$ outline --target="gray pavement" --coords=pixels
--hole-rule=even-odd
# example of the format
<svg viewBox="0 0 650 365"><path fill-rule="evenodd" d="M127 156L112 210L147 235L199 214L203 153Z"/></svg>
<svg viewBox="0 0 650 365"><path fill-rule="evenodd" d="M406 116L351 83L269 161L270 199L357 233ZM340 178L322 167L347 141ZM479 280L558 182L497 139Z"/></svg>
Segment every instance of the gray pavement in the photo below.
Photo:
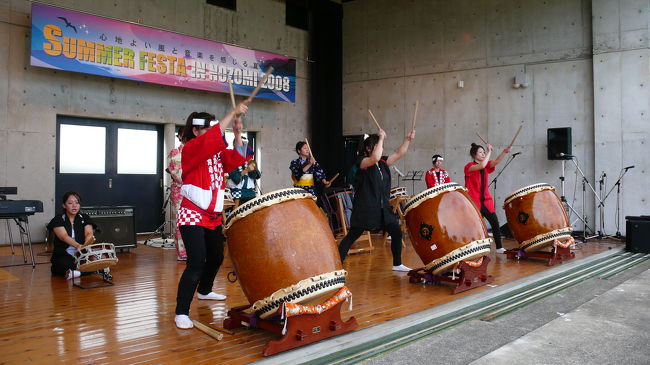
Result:
<svg viewBox="0 0 650 365"><path fill-rule="evenodd" d="M368 364L596 364L650 364L650 263L646 262L607 279L594 278L491 321L473 320L412 343L364 362Z"/></svg>

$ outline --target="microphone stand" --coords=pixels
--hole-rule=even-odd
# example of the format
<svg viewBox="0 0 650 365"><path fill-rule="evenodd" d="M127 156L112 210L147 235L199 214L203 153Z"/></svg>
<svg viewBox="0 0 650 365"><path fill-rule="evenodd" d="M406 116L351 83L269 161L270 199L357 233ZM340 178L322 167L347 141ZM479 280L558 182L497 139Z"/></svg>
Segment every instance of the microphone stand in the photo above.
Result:
<svg viewBox="0 0 650 365"><path fill-rule="evenodd" d="M510 155L508 160L501 170L500 170L490 183L488 186L488 189L493 183L494 185L494 191L493 195L496 200L497 186L497 182L499 177L519 153L515 153L515 154Z"/></svg>
<svg viewBox="0 0 650 365"><path fill-rule="evenodd" d="M614 237L618 239L622 239L623 237L620 231L620 198L621 186L623 178L629 169L634 168L634 166L629 166L631 167L626 167L622 169L618 179L609 191L601 201L599 206L604 206L605 201L613 191L615 187L617 191L616 207L615 214L615 220L616 218L615 224L617 229L616 233Z"/></svg>

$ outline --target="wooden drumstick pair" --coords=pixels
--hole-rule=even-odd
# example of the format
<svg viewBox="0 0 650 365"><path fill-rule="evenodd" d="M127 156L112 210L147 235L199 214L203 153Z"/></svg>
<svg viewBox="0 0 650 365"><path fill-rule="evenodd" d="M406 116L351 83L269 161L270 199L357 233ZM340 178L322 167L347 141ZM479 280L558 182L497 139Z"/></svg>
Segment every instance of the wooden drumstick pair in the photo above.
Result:
<svg viewBox="0 0 650 365"><path fill-rule="evenodd" d="M511 142L508 147L512 147L515 141L521 130L523 125L519 125L519 126ZM480 135L478 131L477 130L476 134L486 145L489 144L487 140Z"/></svg>
<svg viewBox="0 0 650 365"><path fill-rule="evenodd" d="M416 120L419 104L419 100L417 100L415 106L415 108L412 122L412 126L411 130L415 129ZM382 129L374 115L370 109L368 109L368 111L372 119L375 123L379 129Z"/></svg>
<svg viewBox="0 0 650 365"><path fill-rule="evenodd" d="M246 104L250 103L257 94L270 75L274 70L274 69L271 65L249 97L245 100ZM232 81L230 78L228 81L230 97L233 109L236 108L236 104L234 95L234 91L232 85Z"/></svg>

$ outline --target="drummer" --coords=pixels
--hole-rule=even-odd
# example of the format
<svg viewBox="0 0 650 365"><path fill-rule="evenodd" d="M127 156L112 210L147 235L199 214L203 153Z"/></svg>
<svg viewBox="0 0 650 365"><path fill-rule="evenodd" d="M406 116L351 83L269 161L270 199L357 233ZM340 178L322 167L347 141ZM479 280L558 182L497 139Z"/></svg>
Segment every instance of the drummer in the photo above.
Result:
<svg viewBox="0 0 650 365"><path fill-rule="evenodd" d="M62 204L63 211L52 219L47 226L47 229L53 232L54 250L51 259L51 274L58 276L63 276L67 279L79 277L82 273L76 269L74 253L81 248L87 242L92 242L93 234L93 223L90 217L86 214L80 212L80 203L81 199L78 193L72 191L68 191L63 195Z"/></svg>
<svg viewBox="0 0 650 365"><path fill-rule="evenodd" d="M425 180L427 188L431 188L441 184L445 184L450 182L450 177L447 171L443 170L442 167L444 159L441 155L437 154L432 156L432 160L433 168L426 172Z"/></svg>
<svg viewBox="0 0 650 365"><path fill-rule="evenodd" d="M394 211L390 203L391 176L389 167L406 155L410 142L415 137L415 130L411 130L396 151L388 156L383 156L383 146L386 135L384 130L380 129L378 134L371 135L360 144L356 164L359 168L356 174L354 183L355 193L349 233L343 239L339 246L339 252L342 262L345 258L351 246L361 235L365 230L378 229L384 229L391 237L391 250L393 258L393 271L411 271L408 267L402 264L401 258L402 244L402 232L399 218Z"/></svg>
<svg viewBox="0 0 650 365"><path fill-rule="evenodd" d="M492 144L487 144L487 154L483 146L471 143L470 154L473 160L464 166L465 181L465 185L468 190L468 193L478 208L483 217L487 219L491 226L497 253L504 253L505 249L502 246L499 221L495 212L493 199L490 194L488 186L489 174L495 171L496 165L500 163L511 150L511 146L506 147L499 155L496 160L489 160L493 149Z"/></svg>
<svg viewBox="0 0 650 365"><path fill-rule="evenodd" d="M222 233L222 214L225 195L225 180L224 173L235 169L246 161L247 149L241 138L242 124L241 115L246 113L248 101L244 101L223 117L220 122L215 122L215 115L204 112L193 112L188 116L184 130L185 144L182 156L182 178L183 184L181 191L183 198L177 218L187 255L187 263L178 285L175 325L179 328L184 329L193 328L193 323L189 316L190 306L195 292L199 292L197 297L202 300L224 300L227 296L211 291L218 270L224 259L224 237ZM235 138L235 150L228 150L224 134L231 122Z"/></svg>
<svg viewBox="0 0 650 365"><path fill-rule="evenodd" d="M300 141L295 144L295 150L298 155L298 158L291 161L290 166L294 187L299 187L317 196L316 186L316 182L322 183L324 188L328 188L331 184L326 178L324 171L315 159L310 153L310 149L306 142Z"/></svg>

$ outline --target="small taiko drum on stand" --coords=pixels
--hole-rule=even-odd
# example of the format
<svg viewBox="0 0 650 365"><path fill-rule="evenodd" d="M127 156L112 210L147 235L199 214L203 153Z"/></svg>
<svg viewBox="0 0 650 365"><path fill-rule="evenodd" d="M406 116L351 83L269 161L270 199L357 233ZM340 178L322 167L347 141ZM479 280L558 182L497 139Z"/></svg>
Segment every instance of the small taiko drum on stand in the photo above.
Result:
<svg viewBox="0 0 650 365"><path fill-rule="evenodd" d="M96 243L94 244L86 245L82 247L77 251L74 254L77 270L83 272L92 272L104 269L116 265L118 261L115 251L114 245L110 243Z"/></svg>
<svg viewBox="0 0 650 365"><path fill-rule="evenodd" d="M553 186L545 183L538 183L520 189L514 192L505 199L503 207L505 211L508 225L519 245L520 257L527 256L532 258L532 253L553 245L554 252L558 248L563 248L569 253L568 248L573 241L571 235L572 229L566 212ZM508 252L508 258L513 258L514 252ZM563 259L573 258L572 254L568 257ZM562 259L561 256L555 259Z"/></svg>
<svg viewBox="0 0 650 365"><path fill-rule="evenodd" d="M291 188L276 191L262 195L241 205L226 218L224 232L227 237L228 249L241 287L251 305L230 310L224 324L227 329L241 327L242 320L254 326L267 319L273 321L280 308L284 311L284 304L293 303L306 305L323 303L343 289L347 272L343 270L336 242L326 219L315 202L315 196L300 188ZM321 339L352 330L351 323L356 328L356 321L342 323L338 309L335 317L327 320L338 323L335 327L325 323L322 333L312 334L310 326L309 341L295 342L296 333L286 333L287 341L293 344L264 352L270 354L311 342L311 336Z"/></svg>
<svg viewBox="0 0 650 365"><path fill-rule="evenodd" d="M430 188L415 196L406 203L405 210L406 222L414 249L425 265L424 267L410 272L411 282L433 279L433 281L452 281L460 284L453 292L460 292L477 286L484 285L492 281L492 277L486 274L489 258L485 256L490 253L492 239L489 237L481 216L478 210L467 193L465 188L456 183L449 183ZM462 272L460 282L456 280L445 280L441 275L431 276L452 271L457 267L463 269L468 276L464 277ZM481 280L473 280L473 275Z"/></svg>
<svg viewBox="0 0 650 365"><path fill-rule="evenodd" d="M390 199L391 201L395 199L396 198L401 198L399 197L407 198L408 196L407 191L405 187L392 187L390 191Z"/></svg>

